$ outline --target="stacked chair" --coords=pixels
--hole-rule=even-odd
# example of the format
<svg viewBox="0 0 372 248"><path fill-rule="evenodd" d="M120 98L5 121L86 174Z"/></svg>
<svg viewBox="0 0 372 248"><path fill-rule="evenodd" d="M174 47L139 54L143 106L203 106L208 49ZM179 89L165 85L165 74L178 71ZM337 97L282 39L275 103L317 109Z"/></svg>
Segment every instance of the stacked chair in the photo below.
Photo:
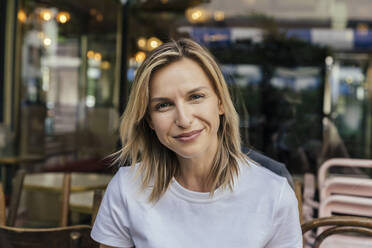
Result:
<svg viewBox="0 0 372 248"><path fill-rule="evenodd" d="M317 177L318 180L319 202L314 201L313 197L315 192L313 188L316 185L314 181L315 177L311 175L305 175L304 186L304 198L303 215L306 222L302 227L304 233L312 229L317 229L316 238L311 238L311 235L305 233L305 247L313 247L306 244L315 244L315 247L337 248L356 247L366 248L367 247L372 247L372 179L362 173L358 175L331 174L330 169L337 167L342 167L350 171L355 170L372 169L372 160L360 159L331 159L324 162L320 168ZM318 209L318 219L313 220L309 220L309 216L313 213L312 208ZM325 238L332 235L333 237Z"/></svg>

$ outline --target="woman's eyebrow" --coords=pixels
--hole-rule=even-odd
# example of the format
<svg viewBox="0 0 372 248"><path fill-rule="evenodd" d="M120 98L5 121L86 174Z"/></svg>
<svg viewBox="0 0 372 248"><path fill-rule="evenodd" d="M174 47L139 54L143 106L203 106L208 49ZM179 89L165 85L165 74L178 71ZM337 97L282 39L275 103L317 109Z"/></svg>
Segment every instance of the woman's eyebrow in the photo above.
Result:
<svg viewBox="0 0 372 248"><path fill-rule="evenodd" d="M188 95L194 93L203 89L207 89L207 87L203 86L202 87L198 87L191 90L187 92Z"/></svg>
<svg viewBox="0 0 372 248"><path fill-rule="evenodd" d="M151 98L150 102L168 101L171 99L164 97L153 97L155 98ZM203 86L202 87L198 87L191 90L186 93L186 95L190 95L191 94L199 91L203 89L207 89L207 87Z"/></svg>
<svg viewBox="0 0 372 248"><path fill-rule="evenodd" d="M157 97L153 98L149 101L151 102L166 101L171 100L169 98L163 97Z"/></svg>

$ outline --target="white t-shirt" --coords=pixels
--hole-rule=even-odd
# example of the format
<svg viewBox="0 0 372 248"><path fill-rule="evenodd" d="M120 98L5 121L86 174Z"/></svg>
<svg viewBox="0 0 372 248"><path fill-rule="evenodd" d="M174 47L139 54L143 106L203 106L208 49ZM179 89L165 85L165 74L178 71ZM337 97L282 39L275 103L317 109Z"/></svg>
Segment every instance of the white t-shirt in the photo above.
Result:
<svg viewBox="0 0 372 248"><path fill-rule="evenodd" d="M260 166L251 163L247 165L240 165L240 173L233 191L217 189L212 199L209 194L191 191L181 186L176 180L172 181L168 189L156 204L149 203L147 199L151 189L150 187L141 194L140 187L140 179L135 179L135 168L121 167L108 186L91 233L92 238L98 242L112 247L163 248L259 248L265 247L285 248L295 248L302 247L302 238L296 197L287 180Z"/></svg>

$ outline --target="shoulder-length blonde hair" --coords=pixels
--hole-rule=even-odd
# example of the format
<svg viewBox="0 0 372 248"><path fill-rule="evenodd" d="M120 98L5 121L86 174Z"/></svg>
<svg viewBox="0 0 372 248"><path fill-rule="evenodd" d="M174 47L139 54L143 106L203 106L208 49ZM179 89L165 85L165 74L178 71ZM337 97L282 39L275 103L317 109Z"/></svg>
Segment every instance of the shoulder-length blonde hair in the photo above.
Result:
<svg viewBox="0 0 372 248"><path fill-rule="evenodd" d="M210 53L195 42L189 39L182 39L163 44L152 52L141 65L138 70L130 92L129 100L122 118L120 126L120 135L122 143L122 148L118 152L119 155L118 160L124 163L130 161L131 167L138 163L138 171L141 175L142 181L142 189L152 185L152 191L149 197L149 202L156 202L164 193L167 189L173 177L179 174L179 164L175 153L160 143L155 132L150 127L148 123L149 117L148 109L149 101L149 87L152 76L157 70L183 58L188 58L198 63L208 76L220 101L224 109L224 113L221 117L220 126L218 132L218 147L211 170L208 177L208 181L211 186L211 196L218 187L233 189L234 177L238 175L239 171L238 166L239 161L243 161L248 158L241 152L241 143L239 129L239 117L233 105L226 83L219 67Z"/></svg>

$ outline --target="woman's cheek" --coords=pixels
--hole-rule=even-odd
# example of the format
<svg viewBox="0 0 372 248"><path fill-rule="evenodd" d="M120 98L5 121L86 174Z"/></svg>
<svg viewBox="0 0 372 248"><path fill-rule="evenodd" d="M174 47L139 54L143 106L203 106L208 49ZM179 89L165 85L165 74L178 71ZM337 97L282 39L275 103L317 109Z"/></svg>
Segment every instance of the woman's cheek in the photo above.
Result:
<svg viewBox="0 0 372 248"><path fill-rule="evenodd" d="M170 113L166 112L160 112L156 114L155 114L153 118L153 123L154 129L161 131L163 131L169 129L170 124L172 121L172 117Z"/></svg>

